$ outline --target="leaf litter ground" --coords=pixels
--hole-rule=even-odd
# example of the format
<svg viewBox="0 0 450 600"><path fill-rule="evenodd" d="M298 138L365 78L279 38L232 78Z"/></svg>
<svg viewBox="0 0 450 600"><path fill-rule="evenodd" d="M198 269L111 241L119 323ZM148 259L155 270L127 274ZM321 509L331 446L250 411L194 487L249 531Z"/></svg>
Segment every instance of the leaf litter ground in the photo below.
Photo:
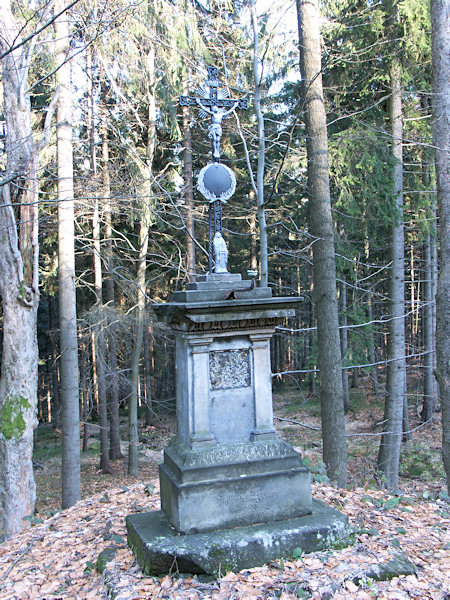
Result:
<svg viewBox="0 0 450 600"><path fill-rule="evenodd" d="M354 445L350 442L350 480L354 489L337 490L324 483L313 484L313 496L344 512L355 530L355 541L352 546L275 561L265 566L227 574L215 579L178 573L175 563L170 576L148 577L142 573L126 543L125 518L129 513L159 509L159 492L156 466L169 429L166 422L161 428L150 428L151 438L160 429L160 439L152 442L152 449L145 448L140 478L129 478L117 471L115 476L100 476L96 469L96 456L83 463L83 499L73 507L44 519L36 518L30 528L0 546L0 599L29 600L81 600L111 598L122 600L161 598L175 600L218 599L291 599L298 598L351 600L384 599L450 600L450 567L449 506L442 491L443 480L401 479L401 495L393 497L371 485L369 464L373 464L374 456L368 456L373 439L356 437ZM301 449L313 463L319 458L318 435L288 421L279 421L280 433L296 445L302 440ZM57 478L52 481L51 468L45 467L37 472L40 518L55 509L59 496ZM416 573L378 582L366 575L376 566L385 563L403 554L414 565ZM439 425L433 424L416 432L413 441L420 448L438 446ZM360 414L348 422L350 432L373 432L372 415ZM316 427L319 422L299 411L285 411L285 404L276 411L284 417ZM102 575L96 569L98 556L109 549L109 561Z"/></svg>

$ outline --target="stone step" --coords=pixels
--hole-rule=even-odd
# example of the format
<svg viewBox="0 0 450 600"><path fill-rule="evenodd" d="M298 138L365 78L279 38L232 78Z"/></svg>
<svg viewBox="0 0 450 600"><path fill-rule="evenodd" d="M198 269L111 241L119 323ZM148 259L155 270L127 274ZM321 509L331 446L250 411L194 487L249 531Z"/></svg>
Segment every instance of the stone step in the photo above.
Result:
<svg viewBox="0 0 450 600"><path fill-rule="evenodd" d="M200 282L213 281L217 283L220 282L237 281L241 281L242 277L241 274L233 273L208 273L201 275L196 275L195 280L196 282Z"/></svg>
<svg viewBox="0 0 450 600"><path fill-rule="evenodd" d="M188 290L173 293L172 303L183 303L206 302L223 301L234 287L227 288L199 290ZM272 292L271 288L265 287L263 288L254 288L253 290L245 292L240 291L236 291L234 299L257 299L272 298Z"/></svg>
<svg viewBox="0 0 450 600"><path fill-rule="evenodd" d="M235 289L239 290L239 289L251 286L251 280L225 281L219 281L209 280L207 281L195 282L186 284L185 289L188 290L207 290L214 289L212 290L221 289L228 290Z"/></svg>

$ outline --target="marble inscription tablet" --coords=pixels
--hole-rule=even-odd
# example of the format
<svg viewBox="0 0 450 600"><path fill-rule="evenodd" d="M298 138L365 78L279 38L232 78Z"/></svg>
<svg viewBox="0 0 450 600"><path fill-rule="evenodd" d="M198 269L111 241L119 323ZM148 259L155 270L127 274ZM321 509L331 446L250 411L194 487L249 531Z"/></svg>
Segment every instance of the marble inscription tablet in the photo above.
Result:
<svg viewBox="0 0 450 600"><path fill-rule="evenodd" d="M251 385L250 354L248 349L240 349L238 350L212 351L209 354L210 370L210 382L212 390L217 390L247 387Z"/></svg>

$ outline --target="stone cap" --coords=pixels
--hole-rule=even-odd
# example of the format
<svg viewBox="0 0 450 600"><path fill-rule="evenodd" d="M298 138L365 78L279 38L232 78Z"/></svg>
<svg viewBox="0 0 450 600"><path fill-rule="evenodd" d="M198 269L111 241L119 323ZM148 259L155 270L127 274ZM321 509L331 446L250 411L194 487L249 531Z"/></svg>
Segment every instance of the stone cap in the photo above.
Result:
<svg viewBox="0 0 450 600"><path fill-rule="evenodd" d="M212 323L220 321L239 321L258 320L263 327L265 322L278 323L282 318L294 316L296 307L303 299L297 296L287 297L243 298L216 301L212 300L201 302L174 302L152 305L158 319L174 326L183 324L188 325Z"/></svg>

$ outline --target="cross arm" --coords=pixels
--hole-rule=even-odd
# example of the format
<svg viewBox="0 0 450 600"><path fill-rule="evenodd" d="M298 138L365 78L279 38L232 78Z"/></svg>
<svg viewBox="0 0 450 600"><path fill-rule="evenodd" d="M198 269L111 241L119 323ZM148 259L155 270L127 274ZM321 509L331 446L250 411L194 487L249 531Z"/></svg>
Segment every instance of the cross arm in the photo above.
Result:
<svg viewBox="0 0 450 600"><path fill-rule="evenodd" d="M209 107L216 106L229 109L237 108L246 110L248 107L248 101L246 98L236 99L232 99L228 98L224 99L210 98L200 98L188 96L179 96L179 104L182 106L200 105L205 107Z"/></svg>
<svg viewBox="0 0 450 600"><path fill-rule="evenodd" d="M187 106L196 105L197 103L197 99L196 97L184 96L180 96L179 99L179 104L182 106Z"/></svg>

